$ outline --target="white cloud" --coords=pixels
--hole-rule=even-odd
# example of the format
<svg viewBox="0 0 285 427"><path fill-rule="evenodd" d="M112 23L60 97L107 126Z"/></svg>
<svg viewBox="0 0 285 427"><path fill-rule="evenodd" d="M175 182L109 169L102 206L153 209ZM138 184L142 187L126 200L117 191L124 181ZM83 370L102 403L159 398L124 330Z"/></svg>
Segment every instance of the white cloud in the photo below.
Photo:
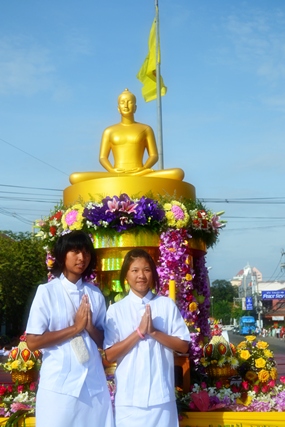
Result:
<svg viewBox="0 0 285 427"><path fill-rule="evenodd" d="M239 61L239 66L247 68L254 72L260 77L272 82L276 82L280 79L284 80L285 72L285 46L283 41L285 37L285 16L278 10L273 8L270 12L261 12L257 9L249 9L230 15L225 23L225 27L237 61Z"/></svg>
<svg viewBox="0 0 285 427"><path fill-rule="evenodd" d="M50 59L50 55L48 50L35 45L32 41L23 40L23 38L4 38L0 39L0 94L15 94L32 95L38 92L50 89L53 83L55 68Z"/></svg>

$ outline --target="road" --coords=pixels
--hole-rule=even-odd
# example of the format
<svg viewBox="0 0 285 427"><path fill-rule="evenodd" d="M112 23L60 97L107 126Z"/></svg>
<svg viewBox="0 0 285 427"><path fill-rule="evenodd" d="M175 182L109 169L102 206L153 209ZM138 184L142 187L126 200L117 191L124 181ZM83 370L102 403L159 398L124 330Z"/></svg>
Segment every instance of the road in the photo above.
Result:
<svg viewBox="0 0 285 427"><path fill-rule="evenodd" d="M259 335L258 340L266 341L269 345L270 350L273 352L275 359L277 363L278 377L283 376L285 376L285 342L283 339L279 339L275 337L264 337L260 336ZM231 332L229 332L229 338L231 343L235 345L239 343L244 340L244 336L238 335Z"/></svg>

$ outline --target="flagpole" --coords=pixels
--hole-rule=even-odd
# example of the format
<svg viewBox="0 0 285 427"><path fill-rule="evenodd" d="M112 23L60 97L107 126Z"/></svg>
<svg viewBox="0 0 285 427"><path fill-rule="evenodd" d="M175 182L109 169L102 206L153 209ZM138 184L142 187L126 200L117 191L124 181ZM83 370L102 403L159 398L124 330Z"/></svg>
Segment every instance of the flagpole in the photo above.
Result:
<svg viewBox="0 0 285 427"><path fill-rule="evenodd" d="M159 17L158 0L155 0L156 18L156 82L157 104L157 143L159 159L158 160L158 166L160 170L164 169L163 148L163 142L162 121L162 116L161 93L160 69L160 57L159 48L160 44L159 31Z"/></svg>

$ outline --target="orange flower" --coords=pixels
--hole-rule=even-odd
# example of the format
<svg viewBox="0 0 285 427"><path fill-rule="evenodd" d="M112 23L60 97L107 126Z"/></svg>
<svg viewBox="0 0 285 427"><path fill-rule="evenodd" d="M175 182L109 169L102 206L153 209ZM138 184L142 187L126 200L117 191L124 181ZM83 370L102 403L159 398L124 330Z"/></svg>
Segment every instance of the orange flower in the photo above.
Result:
<svg viewBox="0 0 285 427"><path fill-rule="evenodd" d="M193 302L189 304L189 309L192 313L193 312L197 310L197 306L196 302Z"/></svg>
<svg viewBox="0 0 285 427"><path fill-rule="evenodd" d="M258 377L259 381L263 383L267 382L269 380L270 376L268 371L264 369L263 368L260 372L259 370Z"/></svg>
<svg viewBox="0 0 285 427"><path fill-rule="evenodd" d="M276 380L277 378L277 370L276 368L272 368L270 371L270 375L273 380Z"/></svg>
<svg viewBox="0 0 285 427"><path fill-rule="evenodd" d="M247 371L245 377L248 381L252 382L252 383L256 381L258 377L256 373L252 371Z"/></svg>

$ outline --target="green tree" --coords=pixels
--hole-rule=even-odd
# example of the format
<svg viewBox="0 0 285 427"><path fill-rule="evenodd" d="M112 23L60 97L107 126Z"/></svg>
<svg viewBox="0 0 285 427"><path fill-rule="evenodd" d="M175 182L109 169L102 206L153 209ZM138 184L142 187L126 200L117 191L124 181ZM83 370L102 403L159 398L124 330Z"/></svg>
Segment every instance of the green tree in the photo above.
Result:
<svg viewBox="0 0 285 427"><path fill-rule="evenodd" d="M225 325L231 324L230 323L232 315L231 312L232 308L232 304L230 302L223 300L219 301L214 303L214 318L217 320L222 320L222 324Z"/></svg>
<svg viewBox="0 0 285 427"><path fill-rule="evenodd" d="M232 286L230 281L222 280L215 280L212 284L210 289L211 293L211 302L212 306L211 311L215 319L222 319L223 324L230 324L230 320L235 317L233 314L233 304L234 298L238 297L238 291L236 287Z"/></svg>
<svg viewBox="0 0 285 427"><path fill-rule="evenodd" d="M13 233L10 231L0 232L0 316L1 324L6 324L6 334L10 336L16 336L22 333L25 327L29 309L33 297L38 284L46 281L47 273L45 262L45 252L42 246L42 242L37 239L30 233Z"/></svg>
<svg viewBox="0 0 285 427"><path fill-rule="evenodd" d="M220 301L224 300L225 301L230 302L232 303L234 298L239 296L238 295L238 291L236 287L232 285L230 281L222 280L214 280L216 281L212 282L211 289L211 296L213 296L215 300Z"/></svg>

